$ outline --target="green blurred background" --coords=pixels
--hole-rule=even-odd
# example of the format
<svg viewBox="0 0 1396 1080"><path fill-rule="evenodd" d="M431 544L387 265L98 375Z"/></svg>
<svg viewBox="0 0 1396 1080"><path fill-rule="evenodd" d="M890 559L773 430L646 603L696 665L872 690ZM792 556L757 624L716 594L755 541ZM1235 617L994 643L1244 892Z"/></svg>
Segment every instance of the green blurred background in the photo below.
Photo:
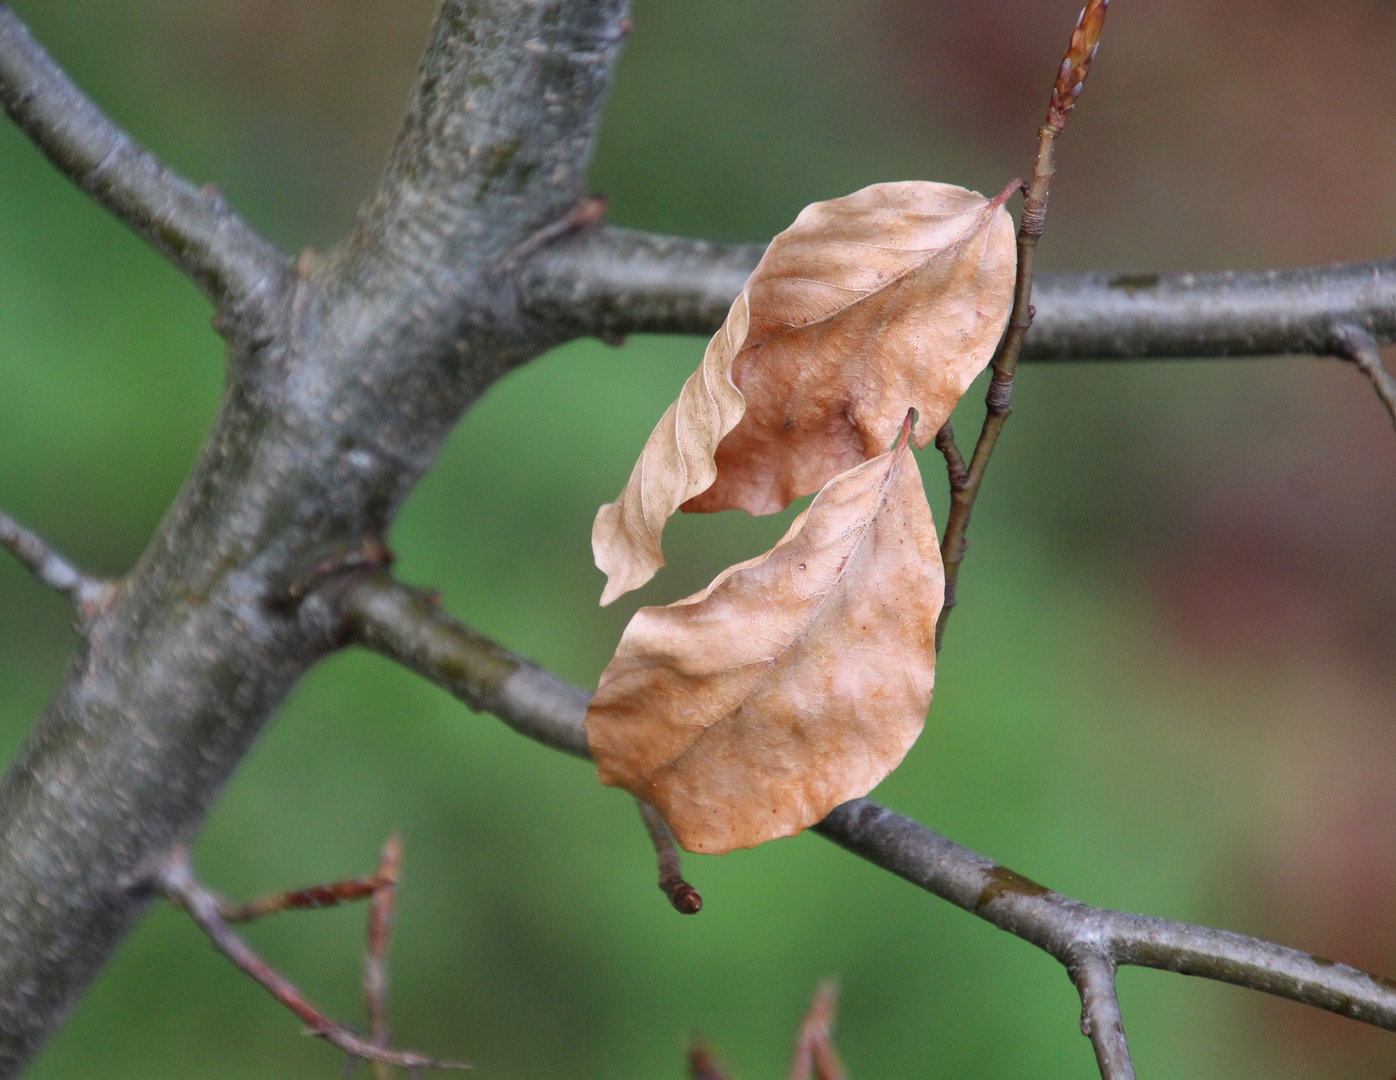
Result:
<svg viewBox="0 0 1396 1080"><path fill-rule="evenodd" d="M1361 376L1329 360L1030 366L1020 376L1013 419L991 470L925 736L877 797L1030 876L1090 902L1230 927L1396 974L1396 632L1396 435ZM696 919L675 915L654 887L653 861L632 804L579 763L527 742L376 657L348 652L308 676L231 785L195 852L206 880L236 897L370 871L390 829L407 841L394 960L394 1027L402 1044L474 1061L480 1077L679 1077L688 1033L703 1032L740 1080L781 1076L797 1021L820 975L843 978L840 1045L858 1077L1089 1077L1095 1070L1071 986L1053 960L809 835L686 865L708 905ZM782 229L802 206L880 180L922 177L993 191L1030 166L1034 132L1079 0L702 0L638 0L591 176L619 224L753 241ZM1114 5L1095 74L1065 140L1041 262L1045 268L1207 269L1379 257L1396 251L1396 14L1386 0L1176 0ZM134 561L188 470L220 394L220 349L199 294L54 173L11 126L0 127L0 504L97 572L120 574ZM26 0L15 5L54 54L120 123L197 182L211 181L287 250L333 244L372 184L392 136L431 16L430 0ZM592 686L633 607L682 596L778 537L786 521L727 515L677 520L666 537L672 566L630 602L602 612L587 538L596 506L616 495L650 427L701 356L702 340L638 338L617 349L579 341L509 376L465 419L391 536L405 578L440 588L451 612L567 677ZM139 928L32 1071L34 1077L334 1077L343 1062L220 958L180 914L161 908ZM1126 1021L1142 1077L1388 1077L1396 1066L1396 1038L1295 1006L1168 974L1127 970L1120 980ZM64 605L0 559L0 742L10 755L60 680L74 641ZM256 945L334 1016L357 1021L362 909L286 916L248 932ZM943 468L921 460L939 519L945 504ZM962 433L976 424L977 389L956 416Z"/></svg>

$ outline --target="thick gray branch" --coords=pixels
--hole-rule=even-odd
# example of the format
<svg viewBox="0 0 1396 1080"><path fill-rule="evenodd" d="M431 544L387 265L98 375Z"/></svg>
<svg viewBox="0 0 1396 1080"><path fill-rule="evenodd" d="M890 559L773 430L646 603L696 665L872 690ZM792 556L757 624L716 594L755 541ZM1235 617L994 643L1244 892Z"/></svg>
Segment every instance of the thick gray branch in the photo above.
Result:
<svg viewBox="0 0 1396 1080"><path fill-rule="evenodd" d="M1036 317L1024 345L1024 360L1108 359L1333 354L1335 330L1358 327L1382 345L1396 340L1396 259L1373 262L1277 271L1182 274L1040 274L1033 289ZM540 254L519 277L528 310L564 322L576 333L615 339L633 333L714 333L764 248L759 245L723 245L607 227L564 242Z"/></svg>
<svg viewBox="0 0 1396 1080"><path fill-rule="evenodd" d="M6 548L41 582L69 600L84 619L95 615L112 597L115 585L88 575L77 568L36 534L20 525L7 515L0 513L0 547Z"/></svg>
<svg viewBox="0 0 1396 1080"><path fill-rule="evenodd" d="M1091 907L1054 892L868 799L855 799L837 808L814 831L869 861L1043 949L1070 969L1084 961L1083 950L1094 950L1116 965L1137 965L1204 977L1277 995L1396 1031L1396 983L1342 964L1246 936L1151 917ZM549 732L548 743L586 757L583 723L587 695L473 633L428 604L415 591L380 578L358 585L349 596L363 643L405 661L399 646L416 641L417 653L407 664L476 708L491 700L490 710L521 733ZM527 671L531 692L528 696L505 693L519 671ZM394 592L401 598L390 606L383 597ZM388 650L380 644L388 639L398 644Z"/></svg>
<svg viewBox="0 0 1396 1080"><path fill-rule="evenodd" d="M8 116L22 129L57 168L187 274L220 310L234 312L252 299L274 293L288 266L286 258L241 220L212 188L198 188L167 168L104 115L63 73L7 5L0 1L0 99Z"/></svg>
<svg viewBox="0 0 1396 1080"><path fill-rule="evenodd" d="M0 782L0 1076L14 1076L63 1017L151 897L151 874L172 848L190 842L225 782L297 679L343 639L344 617L330 588L382 558L381 536L463 412L502 373L559 342L560 333L521 312L505 266L508 257L582 200L585 169L607 79L621 41L627 0L444 0L385 179L348 243L319 262L304 261L256 324L231 324L228 383L218 418L188 481L110 606L94 618L63 686ZM62 166L218 292L256 290L262 254L215 202L171 177L115 130L64 80L6 9L0 9L0 79L8 106Z"/></svg>

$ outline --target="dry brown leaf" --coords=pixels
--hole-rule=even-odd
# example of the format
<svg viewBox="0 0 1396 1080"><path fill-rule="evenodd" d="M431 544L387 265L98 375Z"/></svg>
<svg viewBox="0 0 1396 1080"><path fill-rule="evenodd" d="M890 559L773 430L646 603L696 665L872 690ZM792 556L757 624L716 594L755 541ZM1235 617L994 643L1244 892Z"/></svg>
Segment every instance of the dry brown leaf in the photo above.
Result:
<svg viewBox="0 0 1396 1080"><path fill-rule="evenodd" d="M992 200L951 184L908 181L872 185L845 197L806 206L793 225L774 240L746 287L751 312L747 343L734 360L730 377L746 399L745 415L716 448L717 481L681 506L686 511L707 512L736 507L763 515L779 511L796 498L819 490L832 476L870 458L890 444L909 406L921 412L919 446L927 445L992 356L1010 312L1016 265L1015 231L1004 205L1018 182Z"/></svg>
<svg viewBox="0 0 1396 1080"><path fill-rule="evenodd" d="M591 541L596 565L609 577L600 602L604 607L621 595L645 584L664 563L660 542L664 525L681 503L710 486L716 475L713 450L743 415L743 397L730 380L732 364L748 333L748 299L745 290L734 302L722 327L711 339L700 367L686 382L677 401L669 407L650 436L619 499L600 508L594 523Z"/></svg>
<svg viewBox="0 0 1396 1080"><path fill-rule="evenodd" d="M773 240L682 393L654 430L621 497L598 512L592 539L596 565L608 574L602 605L647 582L663 564L660 540L664 524L676 509L708 511L737 507L759 514L782 510L792 499L816 491L831 477L870 458L890 443L908 406L920 409L925 446L992 355L1010 308L1016 256L1012 223L1003 205L1015 184L993 201L954 185L912 181L873 185L849 196L805 207L793 225Z"/></svg>
<svg viewBox="0 0 1396 1080"><path fill-rule="evenodd" d="M691 852L720 853L798 832L822 819L839 803L866 794L899 763L923 727L934 681L934 628L943 598L944 579L935 530L910 442L909 419L895 448L832 479L771 552L725 570L706 590L664 608L642 608L631 621L585 715L588 741L603 783L624 788L660 810L680 843Z"/></svg>

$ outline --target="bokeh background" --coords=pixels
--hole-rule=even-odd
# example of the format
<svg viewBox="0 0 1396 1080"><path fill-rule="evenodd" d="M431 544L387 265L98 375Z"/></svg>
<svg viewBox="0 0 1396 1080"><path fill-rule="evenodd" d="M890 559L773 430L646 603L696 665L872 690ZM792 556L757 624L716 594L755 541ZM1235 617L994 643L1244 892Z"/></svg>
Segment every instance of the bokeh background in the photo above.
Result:
<svg viewBox="0 0 1396 1080"><path fill-rule="evenodd" d="M1365 380L1337 361L1294 359L1027 366L984 493L926 735L878 797L1028 875L1090 902L1234 928L1396 975L1396 435ZM809 835L686 866L708 905L690 920L666 907L634 808L581 764L531 744L376 657L348 652L308 676L225 794L195 853L204 876L226 894L245 895L369 871L390 829L407 841L394 962L396 1032L404 1044L472 1060L483 1078L679 1077L688 1033L703 1032L740 1080L782 1076L792 1034L818 976L842 977L841 1044L856 1077L1088 1077L1095 1071L1071 986L1051 959ZM993 191L1030 166L1035 130L1079 0L638 0L591 176L620 224L734 240L769 238L804 205L880 180L921 177ZM1296 265L1391 255L1396 241L1396 10L1386 0L1119 0L1083 102L1064 140L1041 266L1157 270ZM197 292L57 176L10 126L0 126L0 504L97 572L120 574L134 561L190 467L220 392L220 348ZM333 244L374 181L402 108L433 8L427 0L23 0L14 5L72 74L131 132L196 181L211 181L287 250ZM450 611L569 678L593 685L633 607L680 597L779 536L785 521L732 515L677 520L666 537L673 565L631 602L602 612L587 539L594 508L618 492L649 429L701 355L702 340L636 338L619 349L578 341L509 376L465 419L391 536L405 578L440 588ZM31 1073L36 1077L335 1077L343 1062L220 958L180 914L159 908L135 933ZM1120 993L1142 1077L1389 1077L1396 1068L1396 1037L1243 991L1128 969ZM0 749L9 756L60 680L74 641L65 606L0 558ZM336 1017L357 1020L362 909L287 916L249 931L256 945ZM944 470L927 456L922 470L943 521ZM977 389L956 416L962 433L976 425Z"/></svg>

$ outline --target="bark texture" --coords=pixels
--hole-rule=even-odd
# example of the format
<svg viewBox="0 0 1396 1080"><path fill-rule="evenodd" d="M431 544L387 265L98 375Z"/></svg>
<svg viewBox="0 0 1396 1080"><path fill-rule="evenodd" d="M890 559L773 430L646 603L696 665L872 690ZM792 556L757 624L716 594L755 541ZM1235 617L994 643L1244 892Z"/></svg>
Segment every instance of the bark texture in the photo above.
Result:
<svg viewBox="0 0 1396 1080"><path fill-rule="evenodd" d="M500 374L563 340L558 330L520 310L510 256L578 205L602 99L623 35L624 0L447 0L438 16L385 177L344 244L321 259L292 264L258 242L246 258L223 241L244 231L218 221L218 205L166 172L80 98L7 9L0 8L0 92L7 108L63 170L198 278L221 307L228 344L227 388L215 426L190 477L140 561L88 629L64 685L0 783L0 1075L16 1074L65 1015L148 901L154 865L173 847L190 841L227 779L298 677L343 638L344 616L319 581L364 561L462 413Z"/></svg>

